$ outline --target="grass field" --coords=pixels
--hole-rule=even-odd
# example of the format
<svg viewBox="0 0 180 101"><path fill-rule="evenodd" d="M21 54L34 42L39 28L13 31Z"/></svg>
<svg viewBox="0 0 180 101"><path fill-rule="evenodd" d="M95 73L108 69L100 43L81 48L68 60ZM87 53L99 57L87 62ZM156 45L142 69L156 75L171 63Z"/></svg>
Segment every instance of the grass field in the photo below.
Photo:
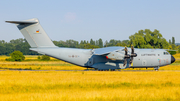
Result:
<svg viewBox="0 0 180 101"><path fill-rule="evenodd" d="M180 70L180 66L179 62L180 54L175 55L177 61L174 64L159 68L162 70L173 70L171 71L161 71L157 72L153 71L146 72L138 71L132 72L134 71L125 71L127 70L109 72L111 71L53 71L56 70L82 70L87 69L80 67L61 61L52 58L51 61L36 61L37 56L26 56L26 61L20 62L8 62L3 60L8 56L0 56L0 67L2 71L0 71L0 100L4 101L30 100L28 101L37 100L43 101L46 100L63 100L89 101L93 100L102 101L108 101L113 100L111 101L122 100L126 101L128 100L145 101L143 100L150 101L172 101L170 100L179 101L180 99L180 72L175 70ZM53 70L51 71L22 71L25 70L39 70L37 69L44 70Z"/></svg>
<svg viewBox="0 0 180 101"><path fill-rule="evenodd" d="M69 63L55 59L56 58L51 58L51 60L49 61L40 61L36 58L39 56L24 56L26 57L25 60L26 61L19 62L15 62L5 61L6 58L10 58L7 56L0 56L0 70L83 70L87 68L83 68Z"/></svg>
<svg viewBox="0 0 180 101"><path fill-rule="evenodd" d="M167 100L167 101L172 100L176 101L180 100L180 72L120 72L114 71L116 72L112 72L104 71L106 72L96 71L67 71L69 72L61 71L0 71L0 97L2 101L9 100L42 100L40 101L49 100L83 100L83 101L87 100L91 101L92 100L101 100L105 101L116 100L139 100L143 101L162 100L162 101Z"/></svg>

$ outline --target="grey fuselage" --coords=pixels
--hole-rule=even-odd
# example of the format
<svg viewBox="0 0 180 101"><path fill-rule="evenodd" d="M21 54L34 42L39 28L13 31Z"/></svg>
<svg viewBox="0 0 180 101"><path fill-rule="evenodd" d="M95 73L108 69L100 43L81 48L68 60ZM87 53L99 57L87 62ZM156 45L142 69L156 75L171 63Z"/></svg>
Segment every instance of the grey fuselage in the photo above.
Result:
<svg viewBox="0 0 180 101"><path fill-rule="evenodd" d="M92 68L101 69L124 69L129 67L132 68L140 68L157 67L164 66L172 63L171 59L172 57L166 50L162 49L135 49L135 53L138 55L133 59L133 62L130 67L128 63L126 66L123 66L123 64L124 60L116 60L108 59L103 55L96 55L96 51L97 49L91 50L93 49L85 49L67 48L54 47L52 48L33 48L29 49L32 50L42 54L45 54L49 56L54 57L61 60L74 64L79 66ZM123 48L124 47L119 47L119 51L121 51ZM130 53L130 52L131 51L127 52ZM108 48L110 48L109 46ZM116 48L118 48L117 46ZM104 49L106 49L105 47Z"/></svg>

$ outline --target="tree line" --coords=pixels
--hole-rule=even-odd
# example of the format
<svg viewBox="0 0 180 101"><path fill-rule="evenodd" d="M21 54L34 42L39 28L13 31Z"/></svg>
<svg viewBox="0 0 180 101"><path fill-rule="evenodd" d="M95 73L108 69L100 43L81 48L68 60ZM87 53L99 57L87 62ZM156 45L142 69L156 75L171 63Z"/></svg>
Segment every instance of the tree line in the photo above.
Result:
<svg viewBox="0 0 180 101"><path fill-rule="evenodd" d="M74 40L70 40L62 41L63 40L57 41L53 41L53 42L56 46L63 47L76 48L87 49L98 48L114 46L125 46L129 47L132 45L136 48L155 48L166 49L179 50L180 53L180 46L175 45L175 39L173 36L171 41L170 39L168 43L167 41L158 30L151 31L148 29L144 29L146 30L140 30L136 33L133 35L129 36L129 40L125 40L121 41L122 40L116 40L112 39L109 41L106 40L105 42L100 38L97 40L90 39L90 41L82 40L79 42ZM27 39L18 38L20 39L10 40L10 42L5 42L4 40L0 40L0 55L8 55L14 51L17 50L21 51L24 55L38 55L38 53L29 50L30 46L26 40Z"/></svg>

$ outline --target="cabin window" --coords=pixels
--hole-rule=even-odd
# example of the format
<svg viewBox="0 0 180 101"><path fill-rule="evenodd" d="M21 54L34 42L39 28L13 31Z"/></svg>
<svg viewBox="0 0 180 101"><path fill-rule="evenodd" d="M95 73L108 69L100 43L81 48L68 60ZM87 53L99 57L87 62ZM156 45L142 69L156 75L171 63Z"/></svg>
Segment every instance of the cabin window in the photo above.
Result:
<svg viewBox="0 0 180 101"><path fill-rule="evenodd" d="M164 55L169 55L169 53L168 52L164 52Z"/></svg>

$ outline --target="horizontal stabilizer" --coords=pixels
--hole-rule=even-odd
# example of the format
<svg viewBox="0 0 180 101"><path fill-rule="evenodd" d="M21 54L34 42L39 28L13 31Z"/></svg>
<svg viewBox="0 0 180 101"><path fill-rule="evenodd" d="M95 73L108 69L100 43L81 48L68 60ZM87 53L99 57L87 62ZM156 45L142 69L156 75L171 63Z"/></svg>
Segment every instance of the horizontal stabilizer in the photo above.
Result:
<svg viewBox="0 0 180 101"><path fill-rule="evenodd" d="M8 23L21 24L34 24L39 22L29 21L5 21Z"/></svg>

